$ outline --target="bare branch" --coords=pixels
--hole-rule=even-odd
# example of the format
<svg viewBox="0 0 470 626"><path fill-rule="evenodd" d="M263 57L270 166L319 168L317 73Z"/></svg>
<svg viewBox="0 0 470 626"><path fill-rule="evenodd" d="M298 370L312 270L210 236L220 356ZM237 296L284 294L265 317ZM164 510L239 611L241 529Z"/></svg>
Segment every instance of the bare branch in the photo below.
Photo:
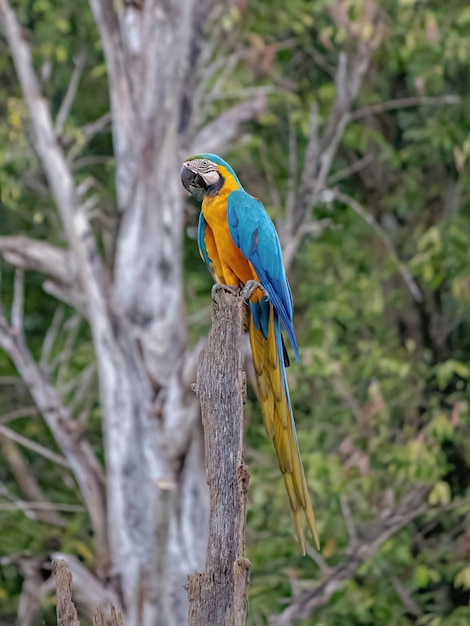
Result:
<svg viewBox="0 0 470 626"><path fill-rule="evenodd" d="M9 328L4 317L0 316L0 347L7 352L14 363L22 379L28 387L34 400L50 429L59 447L62 451L77 481L91 518L92 524L96 539L97 553L97 558L101 561L100 566L107 568L109 558L107 538L103 479L99 464L88 442L83 438L78 440L76 436L77 427L70 418L70 412L63 404L55 389L51 385L34 360L26 345L23 335ZM8 428L5 433L9 435L12 431Z"/></svg>
<svg viewBox="0 0 470 626"><path fill-rule="evenodd" d="M64 328L66 333L62 349L57 358L57 362L59 365L57 376L56 386L60 393L64 383L67 373L75 341L80 327L81 319L80 315L75 315L65 322Z"/></svg>
<svg viewBox="0 0 470 626"><path fill-rule="evenodd" d="M342 169L328 177L327 182L328 186L331 186L348 177L360 171L368 165L369 165L374 158L373 154L366 154L361 158L355 161L348 166Z"/></svg>
<svg viewBox="0 0 470 626"><path fill-rule="evenodd" d="M273 171L273 167L271 159L269 157L267 146L262 142L259 147L261 164L262 169L263 168L266 179L267 185L271 197L270 201L273 207L281 207L281 197L279 191L278 185L275 184L275 179Z"/></svg>
<svg viewBox="0 0 470 626"><path fill-rule="evenodd" d="M341 369L338 369L330 378L334 392L340 397L344 404L355 416L358 422L360 423L362 415L362 409L360 403L342 374Z"/></svg>
<svg viewBox="0 0 470 626"><path fill-rule="evenodd" d="M34 239L23 235L17 236L6 236L0 237L0 253L8 263L25 270L31 270L40 272L49 276L54 280L62 284L69 285L74 284L75 280L74 274L71 268L71 264L69 255L67 251L56 247L44 241Z"/></svg>
<svg viewBox="0 0 470 626"><path fill-rule="evenodd" d="M284 242L283 254L285 266L289 267L300 243L304 237L308 236L315 237L319 237L325 229L329 228L332 224L332 220L328 218L326 218L316 221L308 221L303 223L294 235L288 236L284 238Z"/></svg>
<svg viewBox="0 0 470 626"><path fill-rule="evenodd" d="M77 557L63 553L55 553L51 555L55 561L64 560L73 577L73 594L74 600L81 614L91 621L96 608L100 606L107 610L114 604L120 611L121 605L119 599L116 595L109 587L104 585L99 579L87 570Z"/></svg>
<svg viewBox="0 0 470 626"><path fill-rule="evenodd" d="M75 505L63 503L55 503L40 501L29 501L25 503L30 511L45 511L69 513L86 513L87 509L82 505ZM0 511L11 512L19 509L15 504L10 504L0 503Z"/></svg>
<svg viewBox="0 0 470 626"><path fill-rule="evenodd" d="M312 545L307 542L306 545L306 553L317 565L324 576L329 575L332 569L326 562L321 553L316 550Z"/></svg>
<svg viewBox="0 0 470 626"><path fill-rule="evenodd" d="M10 376L0 376L0 385L10 386L23 385L25 385L24 384L20 377ZM3 312L1 302L0 303L0 316Z"/></svg>
<svg viewBox="0 0 470 626"><path fill-rule="evenodd" d="M23 325L24 301L24 271L18 267L15 272L14 285L14 292L11 313L11 318L12 328L22 333Z"/></svg>
<svg viewBox="0 0 470 626"><path fill-rule="evenodd" d="M26 417L33 417L38 414L38 410L36 406L32 406L28 407L22 407L18 409L13 410L1 416L0 417L0 425L8 423L12 421Z"/></svg>
<svg viewBox="0 0 470 626"><path fill-rule="evenodd" d="M60 327L64 318L64 307L57 307L50 325L47 331L43 342L39 364L39 367L44 370L48 366L50 359L50 355L58 335Z"/></svg>
<svg viewBox="0 0 470 626"><path fill-rule="evenodd" d="M215 100L232 100L249 99L287 92L285 88L278 87L271 85L262 85L262 86L242 88L236 91L229 92L225 91L219 94L209 94L206 98L206 102L210 103Z"/></svg>
<svg viewBox="0 0 470 626"><path fill-rule="evenodd" d="M341 493L340 498L340 503L343 516L345 522L349 537L350 544L349 542L348 550L352 549L356 546L358 542L358 538L357 533L352 514L348 501L345 495Z"/></svg>
<svg viewBox="0 0 470 626"><path fill-rule="evenodd" d="M319 195L323 189L329 172L345 129L350 119L350 111L368 67L375 44L362 40L358 42L356 52L350 56L344 51L340 53L335 79L337 93L335 101L330 111L320 138L318 136L315 105L312 107L310 135L305 156L301 182L296 202L295 216L289 232L290 237L295 236L313 206L317 203Z"/></svg>
<svg viewBox="0 0 470 626"><path fill-rule="evenodd" d="M75 390L73 398L69 406L71 412L74 412L84 401L91 384L94 380L97 373L97 366L95 361L93 361L83 369L79 376L73 381L73 387Z"/></svg>
<svg viewBox="0 0 470 626"><path fill-rule="evenodd" d="M315 63L329 75L333 78L335 74L335 68L322 53L312 46L310 47L306 47L305 52L310 56L311 56Z"/></svg>
<svg viewBox="0 0 470 626"><path fill-rule="evenodd" d="M90 155L74 160L71 164L71 171L76 172L83 168L92 166L97 165L106 164L113 158L109 155Z"/></svg>
<svg viewBox="0 0 470 626"><path fill-rule="evenodd" d="M18 563L20 571L24 578L21 590L21 594L18 607L17 620L17 624L23 626L29 626L34 623L34 619L44 597L53 591L55 584L53 577L49 576L47 580L43 578L42 559L38 558L21 558Z"/></svg>
<svg viewBox="0 0 470 626"><path fill-rule="evenodd" d="M305 619L321 606L327 603L332 594L339 589L344 582L353 578L359 568L365 561L373 556L382 544L416 518L424 514L428 508L426 501L427 496L430 490L428 487L419 487L409 493L400 504L388 511L385 516L381 516L363 532L364 540L358 543L349 555L342 560L331 570L330 574L322 579L313 590L293 603L279 615L270 620L270 626L293 626L297 620Z"/></svg>
<svg viewBox="0 0 470 626"><path fill-rule="evenodd" d="M266 100L263 94L246 102L236 105L222 113L219 117L205 125L196 135L189 148L188 152L193 154L202 150L210 152L224 152L227 147L240 132L240 128L242 124L260 114L266 108Z"/></svg>
<svg viewBox="0 0 470 626"><path fill-rule="evenodd" d="M288 138L289 156L289 176L285 204L285 226L287 232L291 232L292 228L295 205L296 191L298 183L297 143L297 137L293 122L289 118L289 134Z"/></svg>
<svg viewBox="0 0 470 626"><path fill-rule="evenodd" d="M412 599L410 592L406 589L402 583L398 578L394 576L391 580L394 588L401 601L407 612L414 616L418 618L422 616L423 612L417 603Z"/></svg>
<svg viewBox="0 0 470 626"><path fill-rule="evenodd" d="M85 65L86 55L85 50L81 50L75 60L75 66L65 95L56 117L55 126L55 133L59 138L62 134L65 122L70 112L72 106L75 99L80 79Z"/></svg>
<svg viewBox="0 0 470 626"><path fill-rule="evenodd" d="M50 505L41 488L34 474L17 445L11 440L4 436L0 429L0 446L2 451L3 457L6 461L18 485L29 501L29 508L34 509L33 503L41 503L46 505ZM38 511L37 517L47 523L59 526L65 526L66 522L57 512L51 509L46 509L43 511Z"/></svg>
<svg viewBox="0 0 470 626"><path fill-rule="evenodd" d="M45 447L23 436L6 426L0 424L0 434L21 445L31 450L54 463L64 467L70 468L70 465L65 458L57 454Z"/></svg>
<svg viewBox="0 0 470 626"><path fill-rule="evenodd" d="M39 82L35 72L30 48L23 35L22 29L8 0L0 0L0 12L3 17L5 33L24 97L27 104L33 129L33 137L35 148L39 156L51 189L59 213L69 246L75 257L76 266L80 276L80 281L89 298L88 305L94 307L95 312L101 314L101 321L104 322L107 309L102 281L103 275L100 257L96 248L96 243L86 215L78 204L76 188L70 169L62 149L57 140L48 103L42 95Z"/></svg>
<svg viewBox="0 0 470 626"><path fill-rule="evenodd" d="M111 102L111 108L113 112L119 111L119 123L113 126L113 139L117 170L117 188L118 202L121 206L128 207L130 200L129 194L123 197L123 192L135 174L132 159L126 159L127 171L123 169L124 163L120 164L123 153L132 154L131 138L135 139L138 135L136 125L136 107L133 86L126 57L125 44L123 39L126 29L121 27L117 7L111 0L90 0L90 5L96 22L99 29L109 77ZM126 9L121 6L121 13Z"/></svg>
<svg viewBox="0 0 470 626"><path fill-rule="evenodd" d="M316 102L313 102L310 108L309 127L309 137L305 153L301 182L301 187L307 187L312 184L312 179L314 178L318 160L320 147L319 142L319 131L318 127L319 123L318 118L318 106Z"/></svg>
<svg viewBox="0 0 470 626"><path fill-rule="evenodd" d="M46 280L42 285L43 290L60 301L70 306L74 309L85 319L89 319L89 315L88 304L85 295L78 287L76 288L72 285L65 285L59 284L51 280Z"/></svg>
<svg viewBox="0 0 470 626"><path fill-rule="evenodd" d="M419 106L431 106L454 105L460 104L462 101L461 97L456 95L445 95L441 96L417 96L397 99L370 105L359 109L351 113L350 117L350 121L355 121L364 117L388 111Z"/></svg>
<svg viewBox="0 0 470 626"><path fill-rule="evenodd" d="M31 50L23 35L22 29L8 0L0 0L0 8L3 18L5 33L17 72L23 94L29 110L34 131L34 140L36 149L39 154L60 213L67 238L72 248L76 242L76 235L74 225L74 210L76 206L75 189L74 183L56 138L49 107L41 92L39 81L35 73L32 58Z"/></svg>
<svg viewBox="0 0 470 626"><path fill-rule="evenodd" d="M34 511L29 507L28 503L21 498L12 493L1 481L0 484L0 495L11 501L12 510L18 510L24 513L25 516L29 519L38 519L38 517Z"/></svg>
<svg viewBox="0 0 470 626"><path fill-rule="evenodd" d="M368 224L382 241L400 273L411 295L416 303L420 303L424 300L419 287L411 275L409 271L399 258L398 254L392 242L382 227L377 221L374 216L369 213L352 197L337 190L326 190L325 193L327 196L337 200L348 206Z"/></svg>
<svg viewBox="0 0 470 626"><path fill-rule="evenodd" d="M97 134L104 132L111 123L111 113L107 112L99 118L85 125L80 129L81 135L81 141L76 142L70 149L67 155L67 162L72 163L76 158ZM77 188L77 192L80 196L80 184Z"/></svg>
<svg viewBox="0 0 470 626"><path fill-rule="evenodd" d="M102 132L111 124L112 118L111 113L108 111L100 117L93 121L85 125L81 129L81 131L87 140L90 141L93 137Z"/></svg>

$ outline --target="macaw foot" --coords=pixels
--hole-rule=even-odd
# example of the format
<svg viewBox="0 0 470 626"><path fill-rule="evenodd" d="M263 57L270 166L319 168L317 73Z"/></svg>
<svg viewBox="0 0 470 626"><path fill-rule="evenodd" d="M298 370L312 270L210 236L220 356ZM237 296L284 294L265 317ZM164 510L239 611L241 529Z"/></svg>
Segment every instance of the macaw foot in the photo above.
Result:
<svg viewBox="0 0 470 626"><path fill-rule="evenodd" d="M267 293L263 286L256 280L249 280L244 286L241 290L240 295L245 301L249 301L257 289L259 289L263 292L266 297L268 297Z"/></svg>
<svg viewBox="0 0 470 626"><path fill-rule="evenodd" d="M217 283L212 286L211 296L214 301L216 295L219 290L222 290L232 294L232 295L237 296L240 292L240 291L239 287L236 287L231 285L227 285L219 283Z"/></svg>

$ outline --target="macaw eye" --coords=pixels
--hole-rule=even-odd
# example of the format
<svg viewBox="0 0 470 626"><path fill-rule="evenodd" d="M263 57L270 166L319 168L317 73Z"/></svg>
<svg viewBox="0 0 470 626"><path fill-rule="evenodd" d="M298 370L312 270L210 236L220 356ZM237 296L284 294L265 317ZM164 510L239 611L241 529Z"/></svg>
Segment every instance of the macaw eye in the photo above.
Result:
<svg viewBox="0 0 470 626"><path fill-rule="evenodd" d="M205 159L203 159L202 164L202 165L206 166L208 165L208 161Z"/></svg>

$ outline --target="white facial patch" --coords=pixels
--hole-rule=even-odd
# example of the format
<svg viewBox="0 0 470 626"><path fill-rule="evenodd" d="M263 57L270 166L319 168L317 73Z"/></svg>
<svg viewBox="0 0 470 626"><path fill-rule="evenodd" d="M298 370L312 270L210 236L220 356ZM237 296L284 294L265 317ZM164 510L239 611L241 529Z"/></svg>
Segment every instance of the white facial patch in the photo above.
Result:
<svg viewBox="0 0 470 626"><path fill-rule="evenodd" d="M200 159L198 158L184 163L185 167L186 167L196 174L199 174L203 179L207 186L210 186L216 183L219 179L219 175L217 171L217 165L212 161L208 159Z"/></svg>
<svg viewBox="0 0 470 626"><path fill-rule="evenodd" d="M204 173L200 172L201 177L203 178L207 186L210 186L216 183L219 179L219 173L215 170L211 170L213 171L206 172Z"/></svg>

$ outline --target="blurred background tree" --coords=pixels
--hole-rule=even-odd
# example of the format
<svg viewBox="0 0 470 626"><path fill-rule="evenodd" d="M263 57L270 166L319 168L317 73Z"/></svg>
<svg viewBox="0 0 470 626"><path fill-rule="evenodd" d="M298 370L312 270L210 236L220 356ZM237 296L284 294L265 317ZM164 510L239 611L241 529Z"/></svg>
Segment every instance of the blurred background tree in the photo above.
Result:
<svg viewBox="0 0 470 626"><path fill-rule="evenodd" d="M302 364L288 372L304 463L319 519L322 551L302 559L295 543L282 484L252 390L247 405L247 460L251 473L247 554L253 565L248 624L397 625L466 626L470 621L469 512L470 452L468 390L470 375L470 205L469 9L464 1L364 0L213 2L114 2L91 0L91 8L53 0L19 1L14 5L21 32L6 0L0 1L4 38L0 60L0 236L2 304L0 379L0 602L2 623L54 624L49 558L65 554L75 578L77 601L85 617L103 600L125 604L127 626L137 623L142 609L146 624L184 624L186 606L181 580L203 560L207 506L197 407L189 389L200 344L208 330L211 280L198 256L195 235L197 207L184 203L178 175L180 160L194 151L219 151L231 161L247 191L260 197L278 225L293 287ZM18 65L27 64L20 46L30 48L38 82L52 113L53 143L38 144L39 109L18 83L7 47ZM75 207L61 199L57 157L74 188Z"/></svg>

